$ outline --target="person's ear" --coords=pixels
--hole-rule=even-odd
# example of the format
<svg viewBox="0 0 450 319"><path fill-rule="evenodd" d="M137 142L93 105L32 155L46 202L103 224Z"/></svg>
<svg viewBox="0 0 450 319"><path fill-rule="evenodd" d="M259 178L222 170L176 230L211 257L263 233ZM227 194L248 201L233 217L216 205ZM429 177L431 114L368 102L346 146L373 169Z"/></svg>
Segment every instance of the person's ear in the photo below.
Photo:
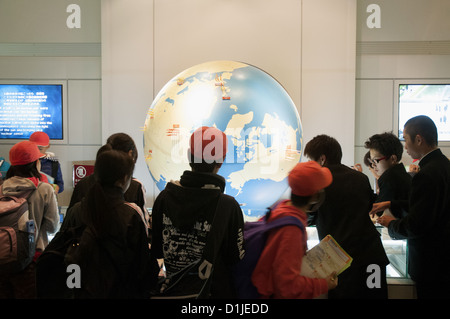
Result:
<svg viewBox="0 0 450 319"><path fill-rule="evenodd" d="M323 153L319 158L319 159L318 163L322 166L324 166L326 162L326 157Z"/></svg>

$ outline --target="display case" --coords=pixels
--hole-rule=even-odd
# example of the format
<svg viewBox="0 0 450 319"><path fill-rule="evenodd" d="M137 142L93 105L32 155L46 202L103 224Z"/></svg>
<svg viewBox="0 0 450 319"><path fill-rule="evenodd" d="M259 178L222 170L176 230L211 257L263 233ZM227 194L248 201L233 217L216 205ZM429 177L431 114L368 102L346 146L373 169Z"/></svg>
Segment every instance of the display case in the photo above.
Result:
<svg viewBox="0 0 450 319"><path fill-rule="evenodd" d="M386 227L378 226L376 227L379 232L381 236L383 246L386 252L386 254L390 262L386 270L387 274L387 278L405 279L409 279L408 272L407 260L408 252L407 240L392 240L388 234ZM312 248L319 243L319 239L316 227L315 226L307 227L308 243L308 248Z"/></svg>
<svg viewBox="0 0 450 319"><path fill-rule="evenodd" d="M408 257L408 249L407 240L394 240L390 237L386 228L382 226L378 226L377 229L380 233L382 241L383 246L385 250L390 263L387 267L387 278L409 278L408 271L408 265L407 261Z"/></svg>

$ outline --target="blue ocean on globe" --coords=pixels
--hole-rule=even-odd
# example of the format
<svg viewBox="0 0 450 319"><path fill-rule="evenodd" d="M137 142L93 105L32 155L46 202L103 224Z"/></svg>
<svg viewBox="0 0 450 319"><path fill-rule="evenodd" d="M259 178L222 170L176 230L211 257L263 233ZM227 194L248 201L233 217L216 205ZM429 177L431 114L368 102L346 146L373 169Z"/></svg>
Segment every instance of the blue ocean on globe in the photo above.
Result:
<svg viewBox="0 0 450 319"><path fill-rule="evenodd" d="M246 220L256 219L263 215L268 207L278 200L288 189L287 178L288 172L301 160L302 140L302 128L299 115L294 103L282 85L271 76L259 68L242 62L226 61L212 61L192 67L182 72L170 80L157 95L149 109L144 128L144 150L149 171L159 190L163 190L169 180L178 180L184 170L189 170L186 153L189 137L199 126L214 126L226 133L228 140L228 152L224 163L218 172L226 181L225 193L234 197L240 204Z"/></svg>

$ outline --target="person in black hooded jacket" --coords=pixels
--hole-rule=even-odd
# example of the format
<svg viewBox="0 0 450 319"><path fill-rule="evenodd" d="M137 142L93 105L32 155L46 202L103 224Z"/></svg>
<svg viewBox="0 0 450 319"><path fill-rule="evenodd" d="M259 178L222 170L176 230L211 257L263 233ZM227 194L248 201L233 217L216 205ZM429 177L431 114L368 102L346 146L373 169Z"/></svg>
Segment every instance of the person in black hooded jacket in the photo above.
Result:
<svg viewBox="0 0 450 319"><path fill-rule="evenodd" d="M212 223L216 214L220 214L223 221L219 226L224 228L224 239L219 246L212 276L211 293L210 298L235 298L235 293L232 278L232 266L243 258L243 217L241 207L233 197L223 194L225 186L225 179L217 174L224 160L227 148L226 135L218 129L211 127L200 127L191 136L189 158L192 171L184 171L179 181L170 181L155 200L152 211L152 220L153 224L152 235L152 249L157 259L164 259L167 277L201 258ZM220 196L223 200L222 204L217 207Z"/></svg>

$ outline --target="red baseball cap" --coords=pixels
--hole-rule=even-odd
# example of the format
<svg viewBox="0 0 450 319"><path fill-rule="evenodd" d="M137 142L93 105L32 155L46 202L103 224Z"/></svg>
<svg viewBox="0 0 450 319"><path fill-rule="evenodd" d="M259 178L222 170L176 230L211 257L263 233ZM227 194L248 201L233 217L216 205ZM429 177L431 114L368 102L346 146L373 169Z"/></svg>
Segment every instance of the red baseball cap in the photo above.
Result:
<svg viewBox="0 0 450 319"><path fill-rule="evenodd" d="M201 162L203 160L208 163L217 162L223 162L227 152L227 138L225 134L217 128L213 127L202 126L194 131L190 138L190 152L194 158L194 163L196 159Z"/></svg>
<svg viewBox="0 0 450 319"><path fill-rule="evenodd" d="M29 139L32 142L36 143L36 145L46 147L48 146L50 141L49 136L44 132L38 131L33 133L32 133Z"/></svg>
<svg viewBox="0 0 450 319"><path fill-rule="evenodd" d="M332 182L332 176L330 171L328 168L320 166L317 162L313 161L299 163L293 168L289 174L288 178L288 182L290 187L293 194L300 196L311 196L330 185Z"/></svg>
<svg viewBox="0 0 450 319"><path fill-rule="evenodd" d="M33 162L39 159L45 155L40 152L36 144L30 141L23 141L16 144L10 149L9 156L11 165L25 165Z"/></svg>

